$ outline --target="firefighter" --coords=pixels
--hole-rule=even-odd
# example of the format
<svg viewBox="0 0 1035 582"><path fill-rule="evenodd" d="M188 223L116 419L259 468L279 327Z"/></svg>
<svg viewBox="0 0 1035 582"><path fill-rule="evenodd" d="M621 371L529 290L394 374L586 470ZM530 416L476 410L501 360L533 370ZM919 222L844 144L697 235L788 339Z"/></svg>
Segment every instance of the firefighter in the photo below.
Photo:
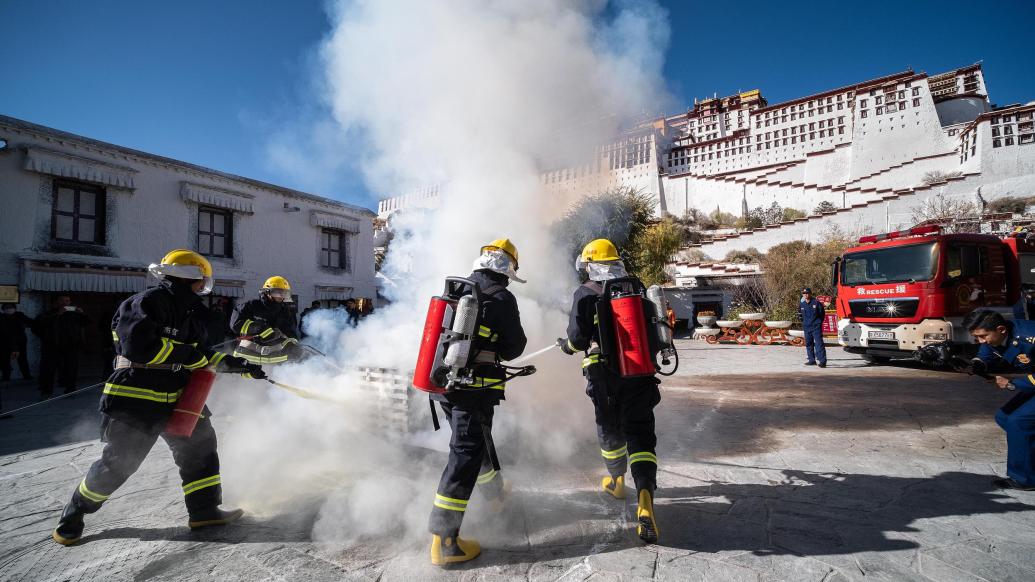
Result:
<svg viewBox="0 0 1035 582"><path fill-rule="evenodd" d="M1002 376L995 376L994 380L999 389L1017 391L1016 395L998 410L995 416L996 423L1006 432L1007 446L1007 478L993 478L993 485L1001 489L1035 490L1035 383L1032 374L1035 369L1035 322L1026 320L1007 321L1001 314L990 310L978 309L965 316L962 324L981 345L976 356L972 362L970 371L984 373L991 364L1000 363L1026 374L1010 380Z"/></svg>
<svg viewBox="0 0 1035 582"><path fill-rule="evenodd" d="M624 477L627 468L631 471L637 492L637 535L647 543L656 543L659 536L653 506L657 468L655 421L653 409L660 401L659 382L656 377L622 378L601 357L596 305L603 291L603 283L610 279L629 276L614 244L607 239L597 239L586 245L577 259L577 269L589 279L575 290L566 337L558 340L561 350L570 355L580 351L586 352L581 365L587 381L586 392L593 402L600 450L609 476L602 479L601 485L605 492L618 499L625 499Z"/></svg>
<svg viewBox="0 0 1035 582"><path fill-rule="evenodd" d="M243 358L254 364L279 364L299 357L297 325L289 281L280 276L270 276L261 287L260 298L249 301L232 317L231 328L239 338L239 343L233 355Z"/></svg>
<svg viewBox="0 0 1035 582"><path fill-rule="evenodd" d="M510 281L526 282L517 276L518 251L510 239L497 239L482 248L469 278L477 284L482 296L479 327L471 352L475 367L475 384L471 387L434 395L446 417L452 431L448 463L441 477L429 522L429 530L432 535L431 562L439 566L471 560L480 553L480 546L475 540L459 538L459 529L476 483L495 511L501 511L506 489L501 473L493 468L488 449L494 408L504 397L505 373L498 363L516 358L523 352L527 340L520 321L520 315L515 297L507 288Z"/></svg>
<svg viewBox="0 0 1035 582"><path fill-rule="evenodd" d="M210 293L213 281L211 264L203 257L191 250L173 250L148 270L160 281L160 285L129 297L119 307L111 323L117 354L114 371L105 384L101 399L103 452L76 488L51 536L58 544L71 545L80 540L84 527L84 515L95 512L137 469L160 436L165 439L179 468L189 519L188 524L191 529L225 524L240 518L243 510L221 510L221 482L215 435L207 407L190 437L171 437L162 433L193 370L209 366L220 372L242 373L254 378L264 378L262 368L234 357L204 349L206 316L199 294Z"/></svg>
<svg viewBox="0 0 1035 582"><path fill-rule="evenodd" d="M825 315L824 305L817 299L812 296L812 290L807 286L802 291L802 296L799 302L799 312L802 322L807 354L806 366L817 365L821 368L825 368L827 361L825 346L823 342L822 326Z"/></svg>

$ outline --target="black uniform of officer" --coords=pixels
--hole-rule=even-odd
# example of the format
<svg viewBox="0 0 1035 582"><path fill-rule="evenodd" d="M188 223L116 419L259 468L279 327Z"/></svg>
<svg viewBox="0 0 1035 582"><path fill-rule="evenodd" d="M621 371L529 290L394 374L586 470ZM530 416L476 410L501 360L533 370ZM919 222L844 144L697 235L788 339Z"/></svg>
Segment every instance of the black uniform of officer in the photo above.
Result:
<svg viewBox="0 0 1035 582"><path fill-rule="evenodd" d="M478 285L482 298L480 306L480 325L471 348L475 380L471 387L454 390L442 395L432 395L438 400L452 431L448 463L441 477L429 522L429 529L432 534L432 562L437 565L470 560L479 554L480 547L475 540L461 540L457 535L475 485L479 486L487 499L500 505L504 495L502 476L493 468L487 448L485 431L491 431L494 408L504 397L504 371L497 363L518 357L528 343L521 324L516 298L506 288L516 269L499 268L498 262L513 258L516 265L516 252L509 240L500 239L483 248L482 258L499 270L478 269L468 277Z"/></svg>
<svg viewBox="0 0 1035 582"><path fill-rule="evenodd" d="M277 276L269 278L263 286L260 298L247 301L239 311L234 313L231 320L231 328L241 339L233 354L255 364L278 364L299 357L296 314L290 296L290 286L285 278Z"/></svg>
<svg viewBox="0 0 1035 582"><path fill-rule="evenodd" d="M162 434L192 371L207 366L215 366L217 371L251 373L253 377L263 377L261 368L233 357L204 349L206 311L193 287L199 281L164 275L162 285L133 295L120 305L113 319L112 331L117 353L114 372L106 382L101 399L103 451L74 492L52 537L59 543L70 546L79 540L83 530L83 515L95 512L137 469L160 436L165 439L179 468L191 528L223 524L238 518L243 511L221 511L221 483L215 435L207 406L190 437L182 438ZM211 281L211 268L203 257L191 251L170 252L157 267L205 266L206 278ZM166 272L180 273L175 268Z"/></svg>
<svg viewBox="0 0 1035 582"><path fill-rule="evenodd" d="M586 392L593 402L600 451L609 474L602 482L603 489L618 499L624 498L624 477L627 467L632 474L638 497L638 534L645 542L657 542L658 530L653 513L653 496L657 486L656 477L657 469L655 421L653 409L660 401L659 381L654 376L622 378L602 359L596 307L603 292L603 279L626 276L615 246L607 239L598 239L588 243L579 259L589 270L600 268L600 275L575 289L567 330L567 340L558 340L564 353L586 352L582 364L583 375L587 378ZM605 274L608 269L615 269L611 276Z"/></svg>

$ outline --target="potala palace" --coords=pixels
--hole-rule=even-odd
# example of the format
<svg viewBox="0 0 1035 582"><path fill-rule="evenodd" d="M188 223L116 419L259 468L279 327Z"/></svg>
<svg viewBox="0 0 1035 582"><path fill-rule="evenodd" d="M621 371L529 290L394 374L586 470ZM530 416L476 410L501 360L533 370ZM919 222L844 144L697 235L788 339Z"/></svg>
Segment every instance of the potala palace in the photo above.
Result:
<svg viewBox="0 0 1035 582"><path fill-rule="evenodd" d="M1006 195L1035 196L1035 103L998 107L991 105L980 63L936 75L908 70L776 104L769 104L759 90L697 101L687 112L644 123L614 142L598 148L591 164L546 172L542 176L543 187L563 201L617 186L635 187L656 196L659 214L682 215L693 208L707 213L719 209L739 216L744 209L777 204L809 212L824 200L836 205L836 211L724 236L701 245L708 256L722 257L730 250L753 247L763 251L780 242L797 239L813 240L835 224L847 232L880 231L910 226L913 209L934 196L964 197L980 204ZM379 215L384 216L401 207L433 205L440 194L436 187L379 202Z"/></svg>

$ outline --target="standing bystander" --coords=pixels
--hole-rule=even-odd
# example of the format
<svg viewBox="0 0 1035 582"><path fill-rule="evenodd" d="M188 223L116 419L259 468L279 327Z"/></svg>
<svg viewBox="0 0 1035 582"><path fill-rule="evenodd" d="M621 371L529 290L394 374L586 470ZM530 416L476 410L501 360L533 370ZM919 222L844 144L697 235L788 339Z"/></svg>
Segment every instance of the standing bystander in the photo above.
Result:
<svg viewBox="0 0 1035 582"><path fill-rule="evenodd" d="M80 308L72 306L70 296L62 294L56 297L51 310L38 318L32 330L41 338L41 358L39 387L42 401L52 396L56 376L66 394L75 391L78 372L78 356L83 343L83 330L89 324L89 319Z"/></svg>
<svg viewBox="0 0 1035 582"><path fill-rule="evenodd" d="M32 379L27 356L27 339L25 330L32 327L34 320L17 310L17 306L13 304L4 304L0 315L0 371L3 381L9 380L12 372L12 361L17 360L22 379Z"/></svg>
<svg viewBox="0 0 1035 582"><path fill-rule="evenodd" d="M807 355L806 365L817 365L817 359L819 368L825 368L827 359L822 332L822 326L825 315L825 310L823 304L812 296L811 288L805 287L802 291L802 296L798 306L803 326Z"/></svg>

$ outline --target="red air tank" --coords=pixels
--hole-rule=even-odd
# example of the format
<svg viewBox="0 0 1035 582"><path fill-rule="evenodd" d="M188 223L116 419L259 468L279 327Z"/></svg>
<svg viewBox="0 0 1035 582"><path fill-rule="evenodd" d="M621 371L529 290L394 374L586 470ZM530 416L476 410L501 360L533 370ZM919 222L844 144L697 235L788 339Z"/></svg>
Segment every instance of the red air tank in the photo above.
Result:
<svg viewBox="0 0 1035 582"><path fill-rule="evenodd" d="M638 293L609 299L613 315L613 325L615 340L615 352L613 356L617 361L619 374L623 377L631 377L653 375L656 371L651 351L644 310L644 297Z"/></svg>
<svg viewBox="0 0 1035 582"><path fill-rule="evenodd" d="M186 438L190 437L201 415L214 382L216 373L206 368L202 368L192 371L188 384L184 389L166 426L164 431L167 435Z"/></svg>
<svg viewBox="0 0 1035 582"><path fill-rule="evenodd" d="M447 308L452 303L441 297L432 297L429 306L423 331L412 383L415 388L430 393L445 393L445 388L437 385L433 382L432 377L436 367L441 360L440 340L444 326L444 320Z"/></svg>

